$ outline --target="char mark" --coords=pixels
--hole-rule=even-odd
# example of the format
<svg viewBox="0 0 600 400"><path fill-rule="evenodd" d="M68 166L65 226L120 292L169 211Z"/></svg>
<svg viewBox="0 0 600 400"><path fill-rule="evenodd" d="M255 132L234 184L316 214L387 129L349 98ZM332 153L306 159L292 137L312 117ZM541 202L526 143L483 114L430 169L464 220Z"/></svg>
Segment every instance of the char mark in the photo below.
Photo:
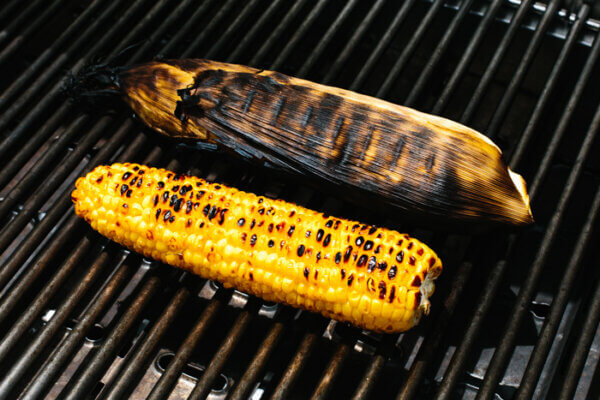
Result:
<svg viewBox="0 0 600 400"><path fill-rule="evenodd" d="M313 124L318 135L322 135L327 132L328 129L339 108L342 103L342 99L340 96L334 95L328 93L324 96L322 101L320 102L317 114L314 119Z"/></svg>
<svg viewBox="0 0 600 400"><path fill-rule="evenodd" d="M272 115L271 125L274 126L277 124L277 120L279 117L285 105L286 101L286 97L282 96L277 102L277 103L274 108L273 117Z"/></svg>
<svg viewBox="0 0 600 400"><path fill-rule="evenodd" d="M309 105L303 118L301 125L304 130L307 126L309 122L312 115L313 109L313 107Z"/></svg>
<svg viewBox="0 0 600 400"><path fill-rule="evenodd" d="M251 106L253 101L256 94L256 91L254 90L250 90L246 98L246 100L244 104L243 111L245 113L247 113Z"/></svg>
<svg viewBox="0 0 600 400"><path fill-rule="evenodd" d="M364 161L367 152L370 146L372 139L373 133L375 129L375 127L371 125L368 129L368 131L365 142L364 141L364 146L361 153L360 159Z"/></svg>

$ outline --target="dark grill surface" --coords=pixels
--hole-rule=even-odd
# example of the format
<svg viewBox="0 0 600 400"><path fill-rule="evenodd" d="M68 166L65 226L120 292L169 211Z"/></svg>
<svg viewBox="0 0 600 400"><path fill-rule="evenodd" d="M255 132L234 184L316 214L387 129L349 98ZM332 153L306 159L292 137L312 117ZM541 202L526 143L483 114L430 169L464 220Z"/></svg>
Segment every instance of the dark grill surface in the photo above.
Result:
<svg viewBox="0 0 600 400"><path fill-rule="evenodd" d="M600 38L592 4L579 1L436 0L432 1L250 0L21 1L10 0L0 8L0 378L0 399L169 398L293 399L310 398L493 399L561 398L596 399L600 396L600 334L600 264L598 212L600 205ZM69 103L61 89L66 78L89 63L131 64L156 58L204 57L270 69L362 92L457 120L485 133L501 146L510 165L528 181L536 224L518 232L465 233L427 230L402 222L402 216L347 203L346 196L214 153L202 152L145 130L123 107L85 109ZM99 163L130 161L165 167L306 205L338 216L354 218L411 233L436 249L446 265L432 300L432 313L415 329L403 335L375 335L275 304L265 303L131 253L97 235L73 213L69 195L75 179Z"/></svg>

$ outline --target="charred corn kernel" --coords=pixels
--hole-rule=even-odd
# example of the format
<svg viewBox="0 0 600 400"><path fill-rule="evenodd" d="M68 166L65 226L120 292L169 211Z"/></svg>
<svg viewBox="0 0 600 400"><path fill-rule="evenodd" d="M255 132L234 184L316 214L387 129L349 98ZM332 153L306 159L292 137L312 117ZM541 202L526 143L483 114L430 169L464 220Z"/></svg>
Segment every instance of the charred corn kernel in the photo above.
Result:
<svg viewBox="0 0 600 400"><path fill-rule="evenodd" d="M148 63L120 69L107 80L147 125L164 134L175 137L186 137L212 142L257 162L266 162L295 173L320 178L324 181L369 192L374 197L416 219L422 224L427 219L438 226L440 222L477 223L488 221L505 224L524 225L533 221L524 179L509 169L503 160L501 150L485 136L461 124L361 94L292 77L273 71L260 70L244 66L199 59L182 59Z"/></svg>
<svg viewBox="0 0 600 400"><path fill-rule="evenodd" d="M236 288L270 301L282 302L378 332L398 332L410 329L429 308L428 297L433 290L433 280L441 271L442 263L430 248L405 234L328 216L287 202L269 199L216 184L210 184L201 179L134 164L116 164L98 167L84 177L78 179L72 195L76 213L102 234L145 255L193 272L205 278L219 280L227 287ZM141 176L144 182L139 186L131 183Z"/></svg>

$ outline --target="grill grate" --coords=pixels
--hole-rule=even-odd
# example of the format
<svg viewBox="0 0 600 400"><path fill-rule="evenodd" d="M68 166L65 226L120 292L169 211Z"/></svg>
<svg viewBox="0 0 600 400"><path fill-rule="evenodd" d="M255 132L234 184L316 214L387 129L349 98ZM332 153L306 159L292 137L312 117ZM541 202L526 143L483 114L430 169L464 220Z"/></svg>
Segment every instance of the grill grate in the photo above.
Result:
<svg viewBox="0 0 600 400"><path fill-rule="evenodd" d="M237 399L340 398L545 398L556 392L561 399L598 397L600 291L597 244L600 191L599 139L600 122L599 73L600 36L588 2L479 0L338 1L205 0L112 2L107 0L35 2L20 10L15 0L0 9L0 68L6 78L0 85L0 399L11 398L191 398ZM343 202L332 193L299 184L289 178L219 154L203 154L147 131L122 109L103 114L79 109L65 99L61 89L69 71L74 74L103 54L109 63L130 64L158 57L206 57L270 69L371 94L461 121L486 133L502 146L513 169L522 172L529 184L536 225L521 232L471 235L430 232L404 223L401 218ZM97 164L116 161L135 161L187 172L274 197L280 197L327 212L406 230L432 244L446 262L430 314L416 329L401 335L375 335L279 305L266 303L137 256L96 235L72 213L69 193L76 178Z"/></svg>

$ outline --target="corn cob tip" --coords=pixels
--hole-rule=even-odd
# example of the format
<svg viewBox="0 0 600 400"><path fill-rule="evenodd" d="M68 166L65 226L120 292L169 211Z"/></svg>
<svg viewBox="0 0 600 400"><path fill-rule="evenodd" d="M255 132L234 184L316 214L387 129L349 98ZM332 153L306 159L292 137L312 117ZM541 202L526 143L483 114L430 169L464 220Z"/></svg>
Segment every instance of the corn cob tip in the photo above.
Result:
<svg viewBox="0 0 600 400"><path fill-rule="evenodd" d="M510 177L516 188L521 197L522 203L526 211L526 215L523 219L523 224L529 224L534 222L533 215L530 206L530 201L529 196L527 190L526 183L524 179L521 175L516 173L509 168L508 167L508 172Z"/></svg>

